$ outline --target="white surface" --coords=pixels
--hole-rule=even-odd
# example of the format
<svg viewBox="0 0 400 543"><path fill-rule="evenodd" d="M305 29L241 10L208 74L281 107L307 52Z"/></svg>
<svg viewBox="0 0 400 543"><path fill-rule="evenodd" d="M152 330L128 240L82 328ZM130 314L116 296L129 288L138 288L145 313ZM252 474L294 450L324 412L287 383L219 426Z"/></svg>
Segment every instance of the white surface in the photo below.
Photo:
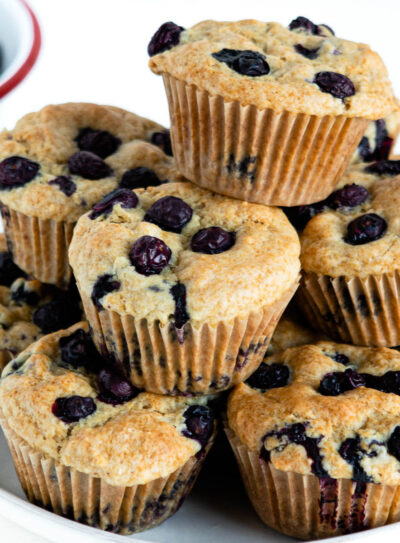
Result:
<svg viewBox="0 0 400 543"><path fill-rule="evenodd" d="M400 69L398 39L400 20L400 2L396 0L301 0L170 0L28 0L38 16L43 35L43 48L36 66L20 86L0 102L0 125L11 127L21 115L50 103L69 101L90 101L121 106L168 125L168 112L161 79L152 74L147 67L147 42L161 23L171 20L183 26L189 26L200 20L208 18L231 20L243 18L257 18L263 20L277 20L286 25L298 15L307 16L317 23L330 24L339 36L369 43L384 57L396 91L400 96ZM238 481L238 474L230 464L227 458L220 458L220 466L206 466L194 491L180 511L162 526L128 540L144 540L161 543L282 543L290 540L264 527L251 508ZM0 516L0 542L46 543L47 538L58 543L89 543L93 541L123 541L128 539L85 528L20 501L23 497L4 440L0 435ZM329 541L376 541L380 538L387 542L399 540L400 526L395 525ZM22 529L21 524L42 535L35 536ZM10 4L16 0L0 0Z"/></svg>

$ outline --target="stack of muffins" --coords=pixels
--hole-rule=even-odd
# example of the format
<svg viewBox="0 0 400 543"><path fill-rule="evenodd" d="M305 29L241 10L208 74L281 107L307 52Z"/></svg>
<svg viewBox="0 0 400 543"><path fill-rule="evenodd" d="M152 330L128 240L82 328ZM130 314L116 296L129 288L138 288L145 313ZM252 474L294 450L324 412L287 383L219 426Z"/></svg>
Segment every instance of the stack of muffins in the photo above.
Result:
<svg viewBox="0 0 400 543"><path fill-rule="evenodd" d="M164 78L171 118L171 133L155 123L118 108L88 104L63 104L29 114L0 136L0 200L9 253L3 258L24 276L5 298L37 306L49 328L38 330L29 345L19 342L0 382L0 418L22 486L31 502L86 524L121 533L133 533L157 525L174 513L190 490L217 432L215 404L232 388L222 420L251 501L265 523L286 534L307 539L345 533L400 520L400 353L390 348L400 344L400 242L397 212L400 202L400 162L389 157L400 127L399 107L381 59L368 46L338 39L331 28L298 16L288 27L250 20L233 23L203 22L187 30L171 22L163 24L149 43L150 68ZM66 321L43 310L34 289L64 289L63 308L70 305L75 281L87 322ZM283 313L292 297L303 312L314 332Z"/></svg>

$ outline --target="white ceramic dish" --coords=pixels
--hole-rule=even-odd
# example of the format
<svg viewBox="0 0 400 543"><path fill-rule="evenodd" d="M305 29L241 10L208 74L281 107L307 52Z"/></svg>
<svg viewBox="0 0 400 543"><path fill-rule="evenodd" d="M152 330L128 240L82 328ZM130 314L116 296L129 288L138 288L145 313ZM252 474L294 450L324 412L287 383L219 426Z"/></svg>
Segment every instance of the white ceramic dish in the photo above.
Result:
<svg viewBox="0 0 400 543"><path fill-rule="evenodd" d="M35 16L30 8L24 0L0 0L0 44L2 56L2 64L0 76L0 99L9 92L23 80L31 69L36 61L41 45L41 38L39 25Z"/></svg>
<svg viewBox="0 0 400 543"><path fill-rule="evenodd" d="M0 509L1 515L47 540L59 543L125 542L148 543L287 543L295 541L271 530L264 526L253 511L243 490L238 473L229 449L222 444L209 458L192 493L186 501L179 512L159 527L134 536L119 536L81 525L43 510L27 502L21 489L14 471L10 454L3 435L0 430ZM359 533L330 539L328 543L353 543L357 541L364 543L375 541L379 538L387 542L399 538L400 532L400 523Z"/></svg>

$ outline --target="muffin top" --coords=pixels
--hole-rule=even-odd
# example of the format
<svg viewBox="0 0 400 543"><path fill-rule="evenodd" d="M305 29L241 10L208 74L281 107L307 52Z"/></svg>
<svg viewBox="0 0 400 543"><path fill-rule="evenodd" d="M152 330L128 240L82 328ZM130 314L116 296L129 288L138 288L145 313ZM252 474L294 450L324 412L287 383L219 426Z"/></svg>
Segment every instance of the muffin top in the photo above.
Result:
<svg viewBox="0 0 400 543"><path fill-rule="evenodd" d="M63 464L100 478L113 485L136 485L169 475L184 464L191 457L199 453L213 435L215 423L213 412L207 405L208 397L198 398L170 397L141 392L108 366L96 351L88 333L88 323L81 322L69 328L44 337L32 345L6 366L0 384L0 405L7 423L15 433L32 447Z"/></svg>
<svg viewBox="0 0 400 543"><path fill-rule="evenodd" d="M317 333L301 324L285 312L283 316L276 327L272 336L266 352L266 357L276 354L289 348L307 344L314 343L322 339L321 334Z"/></svg>
<svg viewBox="0 0 400 543"><path fill-rule="evenodd" d="M27 347L45 333L49 333L68 326L82 319L82 311L79 305L77 294L62 291L50 285L45 285L37 280L27 278L23 271L15 265L7 248L4 234L0 234L0 350L6 350L15 355Z"/></svg>
<svg viewBox="0 0 400 543"><path fill-rule="evenodd" d="M299 242L296 233L281 210L228 198L206 191L188 183L170 183L128 193L126 199L100 203L78 221L70 248L70 261L82 294L92 298L97 307L165 324L172 317L178 330L190 319L192 324L233 319L272 304L297 282L299 270Z"/></svg>
<svg viewBox="0 0 400 543"><path fill-rule="evenodd" d="M388 159L392 152L397 137L400 131L400 110L389 115L384 119L379 119L370 123L355 152L351 161L352 163L363 162L370 162Z"/></svg>
<svg viewBox="0 0 400 543"><path fill-rule="evenodd" d="M12 131L5 131L0 134L0 200L16 211L45 220L52 219L59 221L74 222L106 194L119 187L135 188L156 184L171 178L179 180L183 177L176 171L173 158L165 153L172 153L168 131L156 123L119 108L85 103L69 103L58 105L50 105L37 112L24 116Z"/></svg>
<svg viewBox="0 0 400 543"><path fill-rule="evenodd" d="M320 342L316 344L292 348L268 358L248 380L235 388L228 400L228 424L243 443L253 450L260 451L260 456L278 469L321 477L344 478L362 481L389 484L400 484L400 353L391 349L357 347L329 342Z"/></svg>
<svg viewBox="0 0 400 543"><path fill-rule="evenodd" d="M165 23L156 33L149 44L150 68L157 74L168 73L178 79L197 86L213 95L221 95L228 101L235 100L244 105L252 104L261 109L271 108L275 111L287 110L293 112L320 116L329 115L367 118L373 120L384 117L398 108L391 87L386 68L378 54L365 45L337 38L327 25L316 25L304 17L297 17L287 28L277 23L267 23L254 20L227 22L204 21L186 30L172 23Z"/></svg>
<svg viewBox="0 0 400 543"><path fill-rule="evenodd" d="M348 169L338 185L338 189L326 200L303 208L309 216L317 212L307 223L301 237L301 254L302 268L307 272L322 274L334 277L343 276L353 276L364 277L371 274L387 273L400 269L400 223L399 219L400 193L400 160L385 160L373 163L354 165Z"/></svg>

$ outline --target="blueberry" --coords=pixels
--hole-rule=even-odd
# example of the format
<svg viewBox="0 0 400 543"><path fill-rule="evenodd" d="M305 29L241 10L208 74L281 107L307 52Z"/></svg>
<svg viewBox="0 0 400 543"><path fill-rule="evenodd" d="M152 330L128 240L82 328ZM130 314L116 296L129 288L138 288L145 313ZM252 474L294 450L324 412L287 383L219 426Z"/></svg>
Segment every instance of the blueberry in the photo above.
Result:
<svg viewBox="0 0 400 543"><path fill-rule="evenodd" d="M151 137L151 143L161 148L165 154L169 156L173 156L170 132L167 128L165 130L153 133Z"/></svg>
<svg viewBox="0 0 400 543"><path fill-rule="evenodd" d="M180 233L185 225L191 220L193 212L190 206L181 199L173 196L165 196L154 203L147 211L143 220L155 224L165 231Z"/></svg>
<svg viewBox="0 0 400 543"><path fill-rule="evenodd" d="M365 171L369 173L374 173L380 175L395 176L400 174L400 160L382 160L374 163L366 167Z"/></svg>
<svg viewBox="0 0 400 543"><path fill-rule="evenodd" d="M39 172L40 166L35 162L23 157L17 156L12 156L7 158L0 163L0 190L9 190L20 187L33 180Z"/></svg>
<svg viewBox="0 0 400 543"><path fill-rule="evenodd" d="M81 312L78 306L74 303L66 298L67 294L65 297L60 297L60 299L51 301L46 303L41 306L34 312L32 320L41 330L45 334L54 332L58 330L67 328L81 319Z"/></svg>
<svg viewBox="0 0 400 543"><path fill-rule="evenodd" d="M113 173L112 169L97 155L88 151L78 151L69 158L68 163L70 173L81 176L81 177L92 180L96 180L111 176Z"/></svg>
<svg viewBox="0 0 400 543"><path fill-rule="evenodd" d="M305 17L301 16L300 16L290 22L289 27L290 30L294 30L299 29L304 30L309 33L316 35L319 35L320 31L319 30L318 25L316 25L310 20Z"/></svg>
<svg viewBox="0 0 400 543"><path fill-rule="evenodd" d="M400 461L400 426L396 426L396 427L393 431L388 440L387 445L388 452L398 460Z"/></svg>
<svg viewBox="0 0 400 543"><path fill-rule="evenodd" d="M341 445L339 449L339 453L346 462L353 466L353 480L360 481L368 482L372 482L372 478L366 474L364 470L360 464L362 457L362 452L360 444L360 439L358 435L356 438L349 438L344 441Z"/></svg>
<svg viewBox="0 0 400 543"><path fill-rule="evenodd" d="M336 396L359 387L360 386L365 386L366 384L365 378L354 370L348 369L343 372L334 372L326 374L321 381L318 391L321 394L327 396Z"/></svg>
<svg viewBox="0 0 400 543"><path fill-rule="evenodd" d="M100 393L98 399L105 403L116 405L129 401L139 394L140 391L131 385L131 383L121 376L108 368L102 368L98 375L98 385Z"/></svg>
<svg viewBox="0 0 400 543"><path fill-rule="evenodd" d="M400 371L389 371L384 374L379 376L375 375L367 374L361 374L366 381L366 386L373 389L381 391L387 393L391 393L395 394L400 395Z"/></svg>
<svg viewBox="0 0 400 543"><path fill-rule="evenodd" d="M39 294L34 290L30 290L27 287L27 282L23 279L14 282L11 286L11 299L16 303L20 305L25 304L32 306L37 306L39 302L40 298Z"/></svg>
<svg viewBox="0 0 400 543"><path fill-rule="evenodd" d="M154 171L146 167L137 167L130 170L126 171L123 175L119 184L120 187L125 188L131 189L142 188L146 188L150 186L157 186L163 183L158 177Z"/></svg>
<svg viewBox="0 0 400 543"><path fill-rule="evenodd" d="M59 189L68 197L72 195L76 190L76 185L72 180L70 176L59 176L54 179L48 182L49 185L58 185Z"/></svg>
<svg viewBox="0 0 400 543"><path fill-rule="evenodd" d="M186 288L182 283L178 283L170 288L170 292L174 299L175 305L174 319L176 328L181 329L184 325L190 318L187 312L186 305Z"/></svg>
<svg viewBox="0 0 400 543"><path fill-rule="evenodd" d="M278 363L268 364L262 363L256 371L247 379L246 384L253 388L264 390L283 387L287 385L289 379L290 373L288 366Z"/></svg>
<svg viewBox="0 0 400 543"><path fill-rule="evenodd" d="M235 233L224 230L219 227L209 227L200 230L192 237L191 246L192 251L211 255L212 254L218 254L228 250L235 244Z"/></svg>
<svg viewBox="0 0 400 543"><path fill-rule="evenodd" d="M148 52L149 56L153 56L160 53L170 49L179 44L181 31L185 31L183 27L177 25L171 21L169 21L161 25L151 39L148 46Z"/></svg>
<svg viewBox="0 0 400 543"><path fill-rule="evenodd" d="M138 203L138 198L132 190L124 188L118 188L108 194L99 202L94 205L90 214L89 213L89 218L93 220L102 215L107 216L112 212L114 205L120 204L122 208L131 209L135 208Z"/></svg>
<svg viewBox="0 0 400 543"><path fill-rule="evenodd" d="M63 422L68 423L76 422L83 418L86 418L94 413L97 408L93 399L89 397L73 396L68 397L61 397L56 399L52 406L52 413Z"/></svg>
<svg viewBox="0 0 400 543"><path fill-rule="evenodd" d="M335 210L344 207L355 207L361 205L369 197L369 193L367 189L361 185L353 184L348 184L343 187L333 192L327 199L327 203L330 208Z"/></svg>
<svg viewBox="0 0 400 543"><path fill-rule="evenodd" d="M26 276L24 272L14 263L9 252L5 251L0 252L0 285L9 286L14 282L17 278Z"/></svg>
<svg viewBox="0 0 400 543"><path fill-rule="evenodd" d="M299 231L303 230L308 222L312 218L325 210L327 206L325 200L323 201L312 204L283 208L284 211L292 225Z"/></svg>
<svg viewBox="0 0 400 543"><path fill-rule="evenodd" d="M103 304L102 306L101 300L105 295L120 288L120 282L114 279L112 274L103 274L97 278L92 290L91 298L93 302L96 306L99 311L103 309Z"/></svg>
<svg viewBox="0 0 400 543"><path fill-rule="evenodd" d="M252 76L254 77L268 74L270 70L269 66L264 55L256 51L248 50L237 50L224 48L218 52L211 54L215 59L228 65L232 69L241 75Z"/></svg>
<svg viewBox="0 0 400 543"><path fill-rule="evenodd" d="M168 265L172 254L170 248L160 239L150 236L143 236L138 238L132 246L129 253L130 260L137 272L143 275L148 276L156 274L160 274L163 269Z"/></svg>
<svg viewBox="0 0 400 543"><path fill-rule="evenodd" d="M387 222L383 218L376 214L372 213L368 213L358 217L349 223L347 227L347 233L344 239L345 242L352 245L362 245L380 239L385 233L387 229Z"/></svg>
<svg viewBox="0 0 400 543"><path fill-rule="evenodd" d="M188 407L183 414L184 420L185 418L186 429L182 432L184 436L196 440L204 447L213 433L215 422L215 415L211 408L207 406L197 405L193 405Z"/></svg>
<svg viewBox="0 0 400 543"><path fill-rule="evenodd" d="M78 329L70 335L60 338L59 343L61 354L61 360L65 363L75 368L83 367L90 371L94 371L105 364L103 360L97 351L89 334L82 329Z"/></svg>
<svg viewBox="0 0 400 543"><path fill-rule="evenodd" d="M300 44L296 44L294 47L297 53L311 60L313 60L317 58L319 53L319 47L318 47L314 49L309 49Z"/></svg>
<svg viewBox="0 0 400 543"><path fill-rule="evenodd" d="M109 132L102 130L94 130L90 128L84 128L79 133L76 139L77 144L80 150L92 152L103 159L116 152L121 144L121 140Z"/></svg>
<svg viewBox="0 0 400 543"><path fill-rule="evenodd" d="M327 355L335 361L344 365L348 365L350 362L350 361L349 357L341 353L336 352L334 355L330 355L330 354Z"/></svg>
<svg viewBox="0 0 400 543"><path fill-rule="evenodd" d="M316 83L322 92L328 93L332 95L333 97L343 99L351 96L355 94L355 88L353 82L345 75L334 72L325 71L327 72L318 72L315 76L314 82Z"/></svg>

